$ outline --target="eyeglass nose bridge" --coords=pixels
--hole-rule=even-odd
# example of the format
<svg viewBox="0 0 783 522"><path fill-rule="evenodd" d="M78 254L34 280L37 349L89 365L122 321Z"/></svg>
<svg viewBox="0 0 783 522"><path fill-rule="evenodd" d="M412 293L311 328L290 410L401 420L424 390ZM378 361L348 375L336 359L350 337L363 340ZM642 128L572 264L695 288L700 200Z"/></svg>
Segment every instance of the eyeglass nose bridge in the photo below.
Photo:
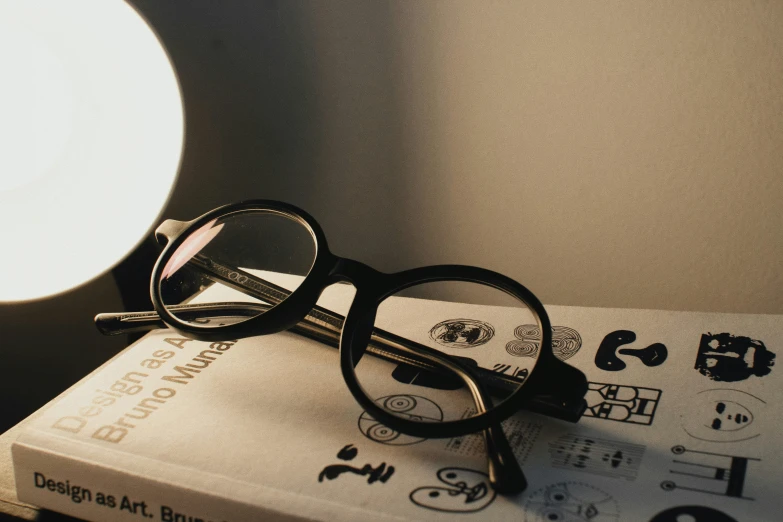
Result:
<svg viewBox="0 0 783 522"><path fill-rule="evenodd" d="M361 262L346 258L337 258L335 263L329 274L330 283L335 282L347 281L352 284L357 289L357 293L370 294L380 294L379 290L386 285L389 275L379 271Z"/></svg>

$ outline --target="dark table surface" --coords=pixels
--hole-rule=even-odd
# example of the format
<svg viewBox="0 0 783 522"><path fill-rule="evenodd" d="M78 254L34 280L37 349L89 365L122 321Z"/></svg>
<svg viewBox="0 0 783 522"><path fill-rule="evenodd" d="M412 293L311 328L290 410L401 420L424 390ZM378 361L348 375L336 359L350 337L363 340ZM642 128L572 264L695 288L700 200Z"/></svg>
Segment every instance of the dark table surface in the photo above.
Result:
<svg viewBox="0 0 783 522"><path fill-rule="evenodd" d="M0 396L6 398L0 402L0 509L0 521L15 520L62 521L74 518L43 510L19 502L17 498L10 451L11 445L26 423L72 386L90 374L139 337L141 335L108 337L101 335L94 326L93 317L100 312L151 310L148 291L151 269L157 256L158 249L151 237L114 269L77 289L46 299L33 302L0 304Z"/></svg>

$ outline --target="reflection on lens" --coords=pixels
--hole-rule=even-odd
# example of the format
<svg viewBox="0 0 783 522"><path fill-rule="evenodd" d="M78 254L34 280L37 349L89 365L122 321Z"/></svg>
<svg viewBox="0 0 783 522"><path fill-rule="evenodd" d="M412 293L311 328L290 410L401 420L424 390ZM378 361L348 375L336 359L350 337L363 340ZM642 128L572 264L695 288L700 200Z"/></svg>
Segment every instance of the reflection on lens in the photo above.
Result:
<svg viewBox="0 0 783 522"><path fill-rule="evenodd" d="M520 354L507 350L507 344L515 340L515 330L522 325L534 325L540 328L537 315L523 302L493 287L462 281L448 281L422 284L401 291L383 301L379 306L375 322L376 332L366 354L361 359L355 370L359 383L366 394L388 412L401 418L423 422L439 422L443 420L456 420L476 415L477 407L465 383L456 372L417 354L417 348L423 347L431 353L444 354L483 377L492 397L490 408L499 404L521 385L535 366L539 352ZM384 341L384 331L403 338L402 346ZM439 410L437 415L427 414L423 405L434 405Z"/></svg>
<svg viewBox="0 0 783 522"><path fill-rule="evenodd" d="M162 301L167 310L179 320L203 327L218 327L237 323L259 315L283 301L300 285L312 267L316 253L315 240L308 227L295 217L269 211L252 210L235 212L212 220L189 234L167 261L161 273L159 282Z"/></svg>

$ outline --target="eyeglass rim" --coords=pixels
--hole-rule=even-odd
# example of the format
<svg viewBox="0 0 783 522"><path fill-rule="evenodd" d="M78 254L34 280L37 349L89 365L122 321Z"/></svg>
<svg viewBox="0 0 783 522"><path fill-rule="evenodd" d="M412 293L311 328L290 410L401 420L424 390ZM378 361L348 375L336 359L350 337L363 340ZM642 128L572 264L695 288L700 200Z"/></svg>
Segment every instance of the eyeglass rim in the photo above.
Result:
<svg viewBox="0 0 783 522"><path fill-rule="evenodd" d="M154 266L150 280L150 295L153 306L165 323L179 332L190 335L197 340L214 341L275 333L290 328L313 307L307 303L315 302L322 289L321 282L326 279L337 258L330 252L324 232L314 218L302 209L290 204L274 200L257 199L224 205L183 224L183 228L173 238L169 238ZM312 266L300 285L289 297L260 316L250 318L242 322L218 328L202 326L180 320L167 309L161 294L161 275L166 263L193 231L197 230L214 219L249 211L270 211L290 218L307 227L312 235L316 251Z"/></svg>
<svg viewBox="0 0 783 522"><path fill-rule="evenodd" d="M357 299L361 285L357 285L357 294L346 317L340 341L340 362L346 384L353 396L366 411L380 421L401 432L430 438L457 436L480 431L507 418L521 409L527 396L534 394L539 374L547 373L546 368L555 365L551 370L557 371L557 366L573 368L554 357L551 346L551 323L544 307L531 291L516 281L501 274L483 268L460 265L434 265L392 274L381 274L366 266L371 271L388 278L381 288L374 288L375 302L365 313L360 314L355 310L362 304ZM362 341L357 342L356 335L360 329L349 329L349 318L360 321L376 311L378 306L384 299L406 287L433 280L432 275L437 272L439 280L455 280L442 274L464 272L475 277L463 279L483 284L498 282L500 290L512 289L511 295L530 307L540 323L542 336L537 362L524 384L498 405L487 411L468 418L438 423L425 423L403 419L385 411L366 394L359 384L351 363L355 349ZM292 327L312 309L324 288L337 281L329 275L338 264L349 260L337 257L330 252L324 232L312 216L294 205L274 200L249 200L221 206L183 225L176 235L167 242L152 271L150 291L153 304L162 320L177 331L198 340L215 341L276 333ZM192 232L199 229L211 220L244 211L272 211L294 219L309 228L314 240L316 252L312 266L302 283L289 297L263 314L235 324L218 328L201 326L182 321L168 311L160 294L160 276L164 267L173 254ZM371 331L373 324L363 330Z"/></svg>
<svg viewBox="0 0 783 522"><path fill-rule="evenodd" d="M481 431L508 418L521 409L526 399L538 391L543 373L555 376L562 375L564 367L573 368L556 358L552 349L552 336L551 321L543 305L530 290L514 280L499 273L478 267L463 265L431 265L389 275L391 284L382 293L363 300L359 288L344 323L340 349L340 364L344 379L355 400L376 420L398 431L414 436L433 438L455 437ZM508 397L488 411L467 418L433 423L408 420L387 412L363 389L356 375L353 363L353 353L368 344L374 323L373 319L379 305L387 298L406 288L420 284L440 281L463 281L486 285L505 292L529 307L541 327L542 337L539 347L539 355L534 366L523 384ZM350 325L349 320L356 322L357 326Z"/></svg>

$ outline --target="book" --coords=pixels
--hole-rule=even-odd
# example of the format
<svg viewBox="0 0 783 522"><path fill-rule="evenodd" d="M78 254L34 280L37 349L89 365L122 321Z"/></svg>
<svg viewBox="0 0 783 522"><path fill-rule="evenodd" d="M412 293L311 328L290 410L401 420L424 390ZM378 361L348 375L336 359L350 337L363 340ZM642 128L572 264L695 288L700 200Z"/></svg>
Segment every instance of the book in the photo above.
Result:
<svg viewBox="0 0 783 522"><path fill-rule="evenodd" d="M783 340L782 316L680 312L547 306L553 325L555 354L585 373L590 381L585 416L574 424L521 410L502 424L530 486L518 496L499 496L488 486L483 438L478 434L441 439L423 439L395 433L372 420L352 398L340 374L337 350L290 332L216 343L193 341L167 329L150 332L31 421L11 447L19 500L87 520L235 521L244 520L450 520L454 519L515 520L665 521L674 520L756 521L776 519L783 478L780 431L782 379L774 360ZM449 321L472 320L492 326L492 336L480 345L440 349L489 361L498 353L520 365L500 363L493 370L512 374L524 366L537 347L534 327L505 323L497 307L409 299L395 303L394 316L409 338L432 346L439 328ZM415 400L421 415L449 416L449 391L387 379L395 388L377 393ZM351 297L339 287L318 302L335 310L346 307Z"/></svg>

